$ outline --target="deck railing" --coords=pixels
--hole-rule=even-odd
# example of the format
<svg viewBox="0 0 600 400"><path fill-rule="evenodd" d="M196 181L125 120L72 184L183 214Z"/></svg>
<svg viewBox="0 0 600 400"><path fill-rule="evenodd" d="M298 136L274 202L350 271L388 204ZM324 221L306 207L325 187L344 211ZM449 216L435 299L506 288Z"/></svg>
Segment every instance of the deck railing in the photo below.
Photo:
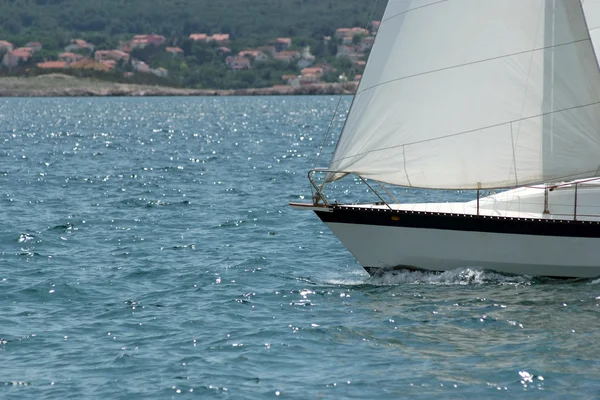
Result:
<svg viewBox="0 0 600 400"><path fill-rule="evenodd" d="M556 184L540 186L524 186L527 188L544 190L544 202L542 214L551 214L554 216L563 216L571 218L576 222L578 217L600 217L600 214L579 214L578 207L578 198L580 186L594 182L600 181L600 178L592 178L588 179L573 181ZM555 213L551 213L549 209L549 193L558 189L572 187L574 188L573 210L573 214ZM315 173L336 173L337 171L326 169L313 169L308 172L308 176L311 186L313 204L318 205L331 206L323 192L326 182L325 180L319 185L315 180ZM390 204L366 179L359 175L351 174L356 176L368 187L370 191L376 195L381 202L379 204L384 205L391 210L393 209ZM381 188L396 204L401 204L393 194L379 181L375 181ZM481 188L477 192L476 204L477 216L481 215L480 210Z"/></svg>

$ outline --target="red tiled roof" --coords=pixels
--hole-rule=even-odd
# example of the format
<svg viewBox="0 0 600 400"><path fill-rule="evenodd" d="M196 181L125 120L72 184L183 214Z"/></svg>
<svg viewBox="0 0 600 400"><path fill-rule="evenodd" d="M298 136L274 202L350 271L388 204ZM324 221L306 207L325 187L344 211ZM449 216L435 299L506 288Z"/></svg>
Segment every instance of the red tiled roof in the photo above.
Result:
<svg viewBox="0 0 600 400"><path fill-rule="evenodd" d="M303 76L308 75L316 75L321 74L323 73L323 69L319 67L309 67L301 70L301 73Z"/></svg>
<svg viewBox="0 0 600 400"><path fill-rule="evenodd" d="M66 62L62 61L48 61L46 62L39 63L38 62L37 67L43 69L63 69L68 67Z"/></svg>
<svg viewBox="0 0 600 400"><path fill-rule="evenodd" d="M61 52L63 53L59 53L59 59L64 59L66 58L78 60L84 58L82 55L70 52Z"/></svg>
<svg viewBox="0 0 600 400"><path fill-rule="evenodd" d="M282 51L274 55L275 58L286 59L291 59L295 58L299 56L298 52L294 51Z"/></svg>
<svg viewBox="0 0 600 400"><path fill-rule="evenodd" d="M241 51L241 52L237 54L241 57L246 57L251 56L249 57L255 58L261 55L266 56L262 51L261 51L249 49L247 50Z"/></svg>
<svg viewBox="0 0 600 400"><path fill-rule="evenodd" d="M230 39L230 35L228 34L215 34L210 37L207 39L220 42L221 41L227 41Z"/></svg>
<svg viewBox="0 0 600 400"><path fill-rule="evenodd" d="M207 40L208 37L207 34L203 33L198 33L194 34L190 34L189 37L189 38L196 41L201 40Z"/></svg>
<svg viewBox="0 0 600 400"><path fill-rule="evenodd" d="M20 48L15 50L14 50L10 53L14 56L21 58L27 58L31 57L31 53L32 53L31 49L27 48Z"/></svg>

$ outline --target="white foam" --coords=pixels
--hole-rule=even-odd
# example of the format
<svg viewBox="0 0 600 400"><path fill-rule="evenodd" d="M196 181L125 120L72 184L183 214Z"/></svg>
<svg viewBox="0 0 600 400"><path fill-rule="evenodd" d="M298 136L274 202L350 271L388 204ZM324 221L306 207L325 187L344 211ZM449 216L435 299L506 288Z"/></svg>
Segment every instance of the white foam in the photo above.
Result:
<svg viewBox="0 0 600 400"><path fill-rule="evenodd" d="M529 284L533 281L527 276L509 276L483 270L475 270L468 268L447 271L440 273L421 271L399 270L385 270L372 277L365 283L383 286L405 284L455 285L470 285L493 284L509 285L524 284Z"/></svg>

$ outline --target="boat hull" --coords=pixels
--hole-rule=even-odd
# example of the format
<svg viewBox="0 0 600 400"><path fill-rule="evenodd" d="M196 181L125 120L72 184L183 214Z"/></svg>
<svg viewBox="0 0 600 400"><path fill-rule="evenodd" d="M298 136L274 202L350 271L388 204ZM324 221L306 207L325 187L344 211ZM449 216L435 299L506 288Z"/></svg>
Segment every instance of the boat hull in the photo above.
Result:
<svg viewBox="0 0 600 400"><path fill-rule="evenodd" d="M315 211L367 271L372 274L383 268L404 268L434 271L443 271L461 268L486 269L511 274L568 278L594 278L600 276L600 223L593 221L571 221L462 215L377 209L362 209L354 207L334 206L329 212Z"/></svg>

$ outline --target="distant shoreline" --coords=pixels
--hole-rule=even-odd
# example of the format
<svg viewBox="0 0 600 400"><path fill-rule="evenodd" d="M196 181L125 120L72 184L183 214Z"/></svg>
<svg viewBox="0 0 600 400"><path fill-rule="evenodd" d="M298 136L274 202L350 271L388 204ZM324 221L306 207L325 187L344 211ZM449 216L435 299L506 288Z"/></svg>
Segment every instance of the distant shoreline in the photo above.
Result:
<svg viewBox="0 0 600 400"><path fill-rule="evenodd" d="M111 97L174 96L263 96L286 95L329 95L354 94L356 83L324 83L305 86L296 88L284 85L266 88L238 89L227 90L209 89L190 89L145 85L116 83L97 80L89 78L78 78L61 74L50 74L34 77L25 78L17 77L8 77L0 78L0 97Z"/></svg>

